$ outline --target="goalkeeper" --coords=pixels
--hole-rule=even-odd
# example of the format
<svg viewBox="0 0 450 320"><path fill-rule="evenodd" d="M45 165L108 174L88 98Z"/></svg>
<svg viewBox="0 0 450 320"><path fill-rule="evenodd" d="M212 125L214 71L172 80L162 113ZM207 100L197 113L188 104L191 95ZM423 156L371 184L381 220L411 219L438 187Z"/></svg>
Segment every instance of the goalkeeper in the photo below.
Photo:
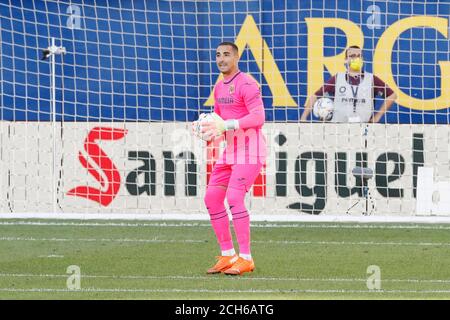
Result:
<svg viewBox="0 0 450 320"><path fill-rule="evenodd" d="M209 213L212 226L218 241L221 251L221 255L217 257L217 263L206 272L212 274L221 272L232 275L240 275L254 270L255 266L252 258L250 246L250 218L244 202L245 196L259 174L266 157L266 142L261 130L265 120L264 106L258 84L252 77L242 72L238 68L239 55L237 46L230 42L223 42L216 48L216 62L219 70L225 78L216 84L214 91L214 115L215 121L202 123L202 133L208 136L217 137L225 134L227 145L223 153L214 166L209 181L204 199L206 207ZM228 214L224 204L226 198L232 217L233 225L239 248L239 256L235 251L230 231Z"/></svg>
<svg viewBox="0 0 450 320"><path fill-rule="evenodd" d="M301 117L301 121L306 121L312 110L313 105L317 101L318 97L334 97L334 109L332 122L368 122L377 123L392 105L397 97L395 93L379 78L371 73L364 71L362 50L357 46L350 46L345 52L347 71L338 73L334 76L312 96L308 99L305 105L305 109ZM374 113L373 101L375 97L381 97L385 99L378 112Z"/></svg>

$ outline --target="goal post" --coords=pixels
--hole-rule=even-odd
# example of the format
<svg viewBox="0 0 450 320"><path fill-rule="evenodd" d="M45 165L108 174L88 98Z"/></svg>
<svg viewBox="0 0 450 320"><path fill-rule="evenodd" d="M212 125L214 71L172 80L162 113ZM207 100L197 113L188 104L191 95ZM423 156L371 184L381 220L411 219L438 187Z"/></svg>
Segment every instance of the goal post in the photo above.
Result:
<svg viewBox="0 0 450 320"><path fill-rule="evenodd" d="M219 139L207 146L190 133L190 123L203 112L210 112L214 103L212 88L221 79L215 63L215 49L221 41L233 41L240 49L240 70L251 75L260 84L266 115L264 130L268 145L267 162L246 200L255 219L321 221L350 219L392 221L422 217L434 221L450 216L450 128L450 66L449 3L445 1L356 1L197 0L87 1L0 1L0 104L0 213L4 216L92 217L149 218L196 218L205 213L203 198L208 176L224 142ZM352 44L362 47L365 72L374 74L396 93L397 99L377 124L322 122L312 114L302 121L306 100L333 76L346 70L344 50ZM372 106L377 113L385 99L375 95Z"/></svg>

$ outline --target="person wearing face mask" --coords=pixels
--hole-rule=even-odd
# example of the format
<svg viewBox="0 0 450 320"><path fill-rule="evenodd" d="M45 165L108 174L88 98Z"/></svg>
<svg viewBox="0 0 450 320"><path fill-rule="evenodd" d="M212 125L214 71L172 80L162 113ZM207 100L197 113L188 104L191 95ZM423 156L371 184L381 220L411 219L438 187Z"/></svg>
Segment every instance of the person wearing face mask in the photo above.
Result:
<svg viewBox="0 0 450 320"><path fill-rule="evenodd" d="M331 122L366 122L377 123L392 105L397 97L395 93L379 78L363 69L364 62L361 48L357 46L350 46L345 52L347 71L338 73L332 77L317 91L307 101L305 105L305 109L301 117L301 121L307 121L309 115L315 102L322 97L334 98L334 110ZM385 99L378 111L374 113L374 97L381 97Z"/></svg>

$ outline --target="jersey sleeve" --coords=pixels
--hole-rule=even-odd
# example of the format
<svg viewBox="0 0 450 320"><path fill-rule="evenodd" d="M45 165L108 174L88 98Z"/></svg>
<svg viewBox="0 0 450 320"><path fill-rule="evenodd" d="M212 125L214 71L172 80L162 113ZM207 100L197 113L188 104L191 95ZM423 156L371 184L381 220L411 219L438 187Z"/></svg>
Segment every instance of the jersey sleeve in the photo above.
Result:
<svg viewBox="0 0 450 320"><path fill-rule="evenodd" d="M334 97L335 93L336 80L336 76L337 75L333 76L318 90L315 93L316 96L319 97L329 96Z"/></svg>
<svg viewBox="0 0 450 320"><path fill-rule="evenodd" d="M245 105L249 113L242 118L238 119L239 123L239 128L244 129L263 126L265 119L265 112L263 102L259 88L257 84L253 82L248 82L243 84L241 88L241 94Z"/></svg>
<svg viewBox="0 0 450 320"><path fill-rule="evenodd" d="M374 75L373 80L374 97L381 97L385 98L393 94L393 90L382 80L378 77Z"/></svg>

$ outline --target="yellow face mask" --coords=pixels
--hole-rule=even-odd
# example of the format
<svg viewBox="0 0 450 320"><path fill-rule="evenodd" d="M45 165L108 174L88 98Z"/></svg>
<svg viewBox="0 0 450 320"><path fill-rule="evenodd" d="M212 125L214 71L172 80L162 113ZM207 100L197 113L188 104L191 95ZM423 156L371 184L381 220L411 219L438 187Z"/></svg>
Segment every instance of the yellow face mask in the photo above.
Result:
<svg viewBox="0 0 450 320"><path fill-rule="evenodd" d="M352 60L351 60L349 65L351 70L354 71L361 71L363 64L363 60L361 58L357 58Z"/></svg>

